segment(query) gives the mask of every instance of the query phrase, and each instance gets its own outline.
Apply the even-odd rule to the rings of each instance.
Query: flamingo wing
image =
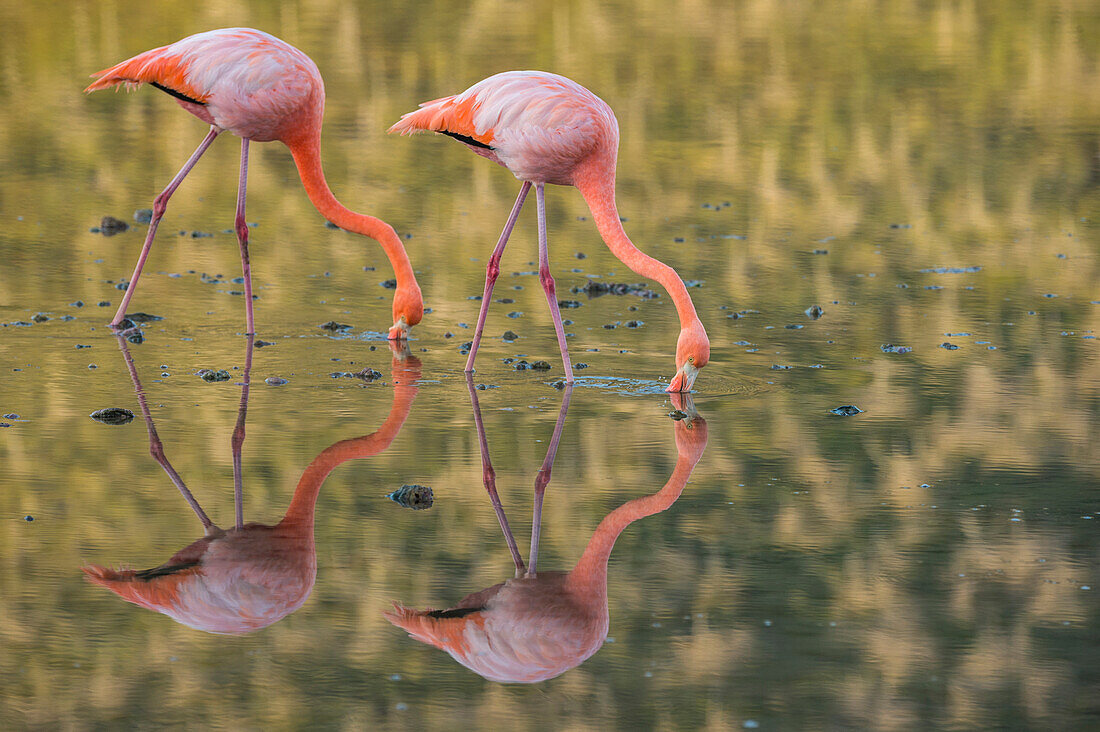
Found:
[[[227,28],[192,35],[169,45],[147,51],[93,75],[97,79],[85,91],[90,92],[121,85],[133,88],[148,83],[176,97],[188,110],[210,123],[257,141],[276,139],[286,121],[310,102],[323,98],[323,83],[315,63],[302,52],[274,36],[250,28]]]
[[[610,108],[594,94],[577,83],[559,75],[536,71],[510,71],[491,76],[459,94],[424,103],[419,110],[407,114],[388,131],[406,134],[422,131],[434,131],[454,137],[473,147],[489,148],[497,159],[521,179],[569,184],[567,171],[589,154],[605,139],[617,145],[617,124]]]

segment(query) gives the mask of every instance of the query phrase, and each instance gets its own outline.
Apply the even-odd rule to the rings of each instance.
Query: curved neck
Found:
[[[637,274],[658,281],[670,295],[677,310],[682,328],[698,320],[695,308],[682,280],[672,267],[644,253],[636,247],[625,233],[616,207],[615,191],[614,161],[591,162],[581,167],[574,175],[574,184],[586,200],[602,238],[613,254]]]
[[[280,526],[299,526],[312,532],[316,502],[321,486],[332,470],[350,459],[370,457],[386,449],[399,433],[410,411],[417,392],[415,381],[417,374],[407,379],[403,378],[394,388],[394,399],[389,415],[379,429],[368,435],[339,441],[322,451],[307,467],[299,481],[293,497]]]
[[[582,556],[570,574],[568,585],[589,595],[606,595],[606,580],[608,559],[617,539],[626,527],[635,521],[668,509],[680,496],[700,456],[696,455],[679,455],[674,471],[668,481],[659,492],[631,500],[609,513],[600,523],[593,534]]]
[[[308,196],[315,207],[325,218],[342,229],[367,236],[378,241],[387,255],[395,274],[398,288],[402,289],[409,285],[417,285],[411,264],[404,247],[392,226],[378,218],[349,210],[336,199],[325,179],[320,158],[320,138],[319,130],[285,142],[291,153]]]

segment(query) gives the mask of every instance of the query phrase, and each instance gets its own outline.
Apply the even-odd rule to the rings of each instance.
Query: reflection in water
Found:
[[[110,569],[96,564],[82,568],[90,581],[106,587],[127,601],[164,614],[189,627],[214,633],[243,634],[271,625],[302,606],[313,589],[317,568],[314,538],[314,509],[321,486],[333,469],[350,459],[372,456],[388,448],[408,416],[417,391],[416,380],[420,375],[420,361],[391,341],[394,399],[389,415],[377,431],[361,437],[339,441],[322,451],[305,469],[282,521],[272,526],[243,522],[242,454],[253,351],[253,336],[248,337],[241,399],[232,440],[236,521],[233,529],[223,530],[212,522],[168,460],[153,421],[137,371],[122,334],[116,336],[126,362],[149,433],[150,451],[200,519],[206,535],[174,554],[167,562],[148,570]]]
[[[679,498],[707,443],[707,425],[694,411],[690,395],[673,395],[674,404],[694,416],[672,423],[678,460],[671,476],[658,493],[631,500],[609,513],[599,524],[574,568],[569,572],[536,572],[542,503],[570,400],[571,388],[567,387],[546,457],[536,479],[530,560],[525,569],[498,496],[476,392],[468,379],[484,469],[484,483],[510,549],[516,569],[515,578],[471,594],[447,610],[416,610],[397,604],[384,616],[416,639],[446,651],[460,663],[486,679],[499,682],[532,683],[549,680],[581,664],[600,649],[608,633],[607,563],[617,538],[630,523],[667,509]]]

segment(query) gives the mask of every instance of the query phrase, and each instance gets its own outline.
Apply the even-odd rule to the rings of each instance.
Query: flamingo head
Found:
[[[424,308],[420,288],[414,284],[399,288],[394,297],[392,309],[394,321],[388,333],[388,339],[400,341],[407,340],[410,327],[418,324],[422,320]]]
[[[691,391],[700,369],[708,363],[710,354],[709,340],[701,322],[696,320],[691,324],[682,329],[678,339],[676,356],[677,372],[666,390],[671,393]]]

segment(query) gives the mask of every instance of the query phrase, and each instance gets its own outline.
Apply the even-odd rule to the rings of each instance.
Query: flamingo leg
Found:
[[[567,384],[564,393],[562,405],[547,452],[542,465],[536,477],[532,525],[532,533],[527,576],[535,576],[536,572],[538,551],[541,526],[542,507],[546,487],[551,479],[552,466],[555,458],[569,405],[573,388],[572,384]]]
[[[571,364],[567,348],[562,320],[556,296],[556,286],[549,267],[545,211],[544,184],[539,182],[536,186],[537,210],[538,214],[539,252],[539,277],[545,293],[553,320],[565,372],[565,382],[571,384],[574,380]]]
[[[239,186],[235,224],[235,228],[239,242],[241,257],[245,290],[247,335],[252,336],[255,332],[254,324],[252,286],[248,242],[249,236],[247,223],[245,219],[245,205],[247,181],[249,140],[242,137]]]
[[[481,338],[494,285],[499,275],[499,263],[511,232],[515,224],[526,197],[531,187],[531,182],[524,181],[507,222],[487,265],[486,277],[478,320],[465,369],[467,373],[474,371],[474,363]]]
[[[208,534],[216,528],[187,487],[178,473],[173,467],[166,457],[162,443],[157,433],[135,365],[122,334],[115,334],[131,377],[147,429],[150,445],[150,453],[161,466],[200,520]]]
[[[519,552],[517,543],[511,530],[496,489],[495,478],[495,472],[491,464],[486,435],[479,405],[471,374],[467,372],[466,377],[473,407],[475,423],[477,429],[483,469],[483,482],[500,525],[514,562],[517,578],[524,572],[525,566]]]
[[[182,168],[163,191],[154,200],[153,214],[141,252],[121,303],[110,325],[117,328],[123,320],[130,301],[136,289],[137,283],[148,255],[160,221],[167,207],[167,202],[186,176],[222,130],[212,125],[207,135]]]
[[[235,526],[238,530],[244,527],[243,514],[243,491],[242,450],[246,432],[245,423],[249,393],[253,351],[254,335],[250,332],[247,337],[247,346],[241,398],[236,425],[232,437],[231,444],[233,460],[234,482]]]

